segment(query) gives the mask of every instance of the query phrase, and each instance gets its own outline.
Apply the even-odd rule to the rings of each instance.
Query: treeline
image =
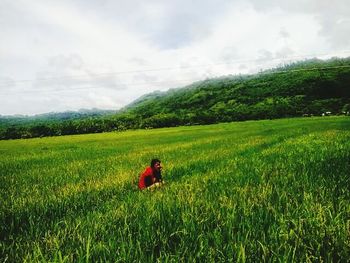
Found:
[[[118,115],[118,118],[106,117],[104,118],[100,117],[84,119],[81,120],[77,119],[74,120],[46,121],[35,122],[26,124],[5,126],[0,128],[0,139],[7,139],[30,138],[39,137],[52,136],[69,135],[76,134],[97,133],[109,131],[119,131],[136,127],[135,125],[130,125],[133,120],[129,121],[128,118],[124,118]],[[128,122],[128,126],[124,125]]]
[[[34,115],[32,116],[20,115],[4,116],[0,115],[0,127],[5,125],[10,126],[12,125],[17,126],[15,125],[29,124],[46,122],[56,122],[74,120],[100,117],[108,115],[113,115],[118,112],[115,110],[103,110],[94,108],[92,109],[81,109],[77,111],[53,112],[41,114]]]
[[[303,116],[313,116],[343,114],[350,114],[350,58],[345,59],[334,59],[326,61],[312,60],[291,64],[254,75],[247,75],[229,76],[197,82],[181,89],[173,89],[166,92],[155,92],[142,97],[118,113],[112,115],[98,116],[81,119],[65,120],[38,119],[33,121],[19,124],[0,122],[0,139],[32,138],[34,137],[106,132],[113,131],[120,131],[128,129],[169,127],[183,125],[209,124],[223,122]]]

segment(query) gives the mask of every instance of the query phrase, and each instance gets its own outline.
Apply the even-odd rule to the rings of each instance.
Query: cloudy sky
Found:
[[[334,56],[345,57],[350,56],[350,5],[347,0],[281,0],[147,0],[0,0],[0,115],[33,114],[71,110],[77,110],[83,108],[118,109],[144,94],[157,90],[164,90],[189,84],[195,81],[217,76],[242,73],[252,73],[281,64],[312,57],[329,58]]]

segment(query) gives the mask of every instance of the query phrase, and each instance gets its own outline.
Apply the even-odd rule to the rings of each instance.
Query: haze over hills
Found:
[[[42,136],[89,133],[141,128],[152,128],[185,125],[204,124],[255,119],[278,118],[300,116],[322,115],[323,113],[340,114],[347,114],[350,110],[350,58],[334,58],[326,61],[316,59],[299,62],[264,71],[253,75],[231,75],[196,82],[188,86],[163,92],[157,91],[144,95],[119,111],[91,110],[84,110],[77,112],[51,113],[27,117],[0,117],[0,139],[19,138],[28,138]]]

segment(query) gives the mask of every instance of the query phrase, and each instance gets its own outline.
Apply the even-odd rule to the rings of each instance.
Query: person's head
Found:
[[[158,159],[152,159],[151,162],[151,168],[155,170],[160,171],[162,167],[161,166],[161,161]]]

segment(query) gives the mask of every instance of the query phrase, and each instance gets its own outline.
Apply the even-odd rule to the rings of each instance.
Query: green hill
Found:
[[[60,118],[28,119],[26,121],[10,122],[0,119],[0,139],[25,138],[44,136],[91,133],[130,129],[168,127],[173,126],[203,124],[259,119],[267,119],[302,116],[350,114],[350,58],[334,58],[326,61],[315,59],[295,63],[274,69],[267,70],[255,75],[232,75],[196,82],[183,88],[171,89],[165,92],[157,91],[144,95],[123,109],[114,114],[102,115],[91,115],[75,118],[64,119]]]
[[[126,108],[125,112],[141,117],[143,121],[143,126],[158,127],[190,123],[213,123],[227,121],[274,118],[308,115],[321,115],[326,112],[337,114],[349,111],[350,93],[350,58],[346,59],[333,59],[328,61],[316,60],[301,62],[272,70],[268,70],[256,75],[228,76],[198,82],[186,87],[162,93],[157,93],[152,96],[147,96]]]

